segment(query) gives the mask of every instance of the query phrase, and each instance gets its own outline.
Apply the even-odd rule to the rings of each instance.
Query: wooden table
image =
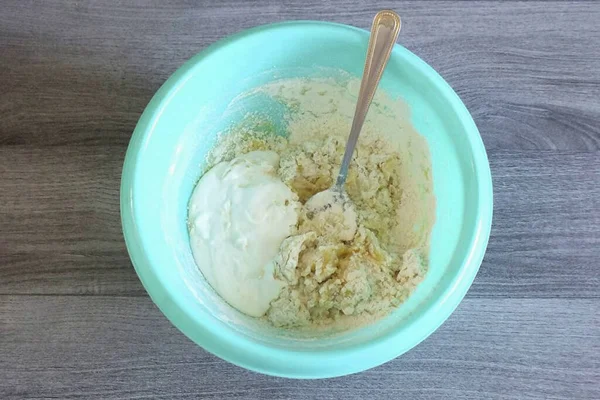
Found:
[[[323,399],[600,399],[600,3],[595,1],[454,1],[264,0],[184,1],[4,0],[0,2],[0,399],[44,398],[161,399],[230,398]],[[400,42],[432,65],[457,90],[478,124],[490,157],[495,193],[494,224],[486,257],[474,285],[455,313],[439,330],[412,351],[382,366],[354,376],[318,381],[298,381],[262,376],[228,364],[197,347],[170,324],[149,299],[132,268],[123,242],[119,214],[119,181],[124,154],[135,123],[154,92],[183,61],[220,38],[255,25],[291,19],[330,20],[368,28],[374,12],[382,8],[394,8],[404,16]]]

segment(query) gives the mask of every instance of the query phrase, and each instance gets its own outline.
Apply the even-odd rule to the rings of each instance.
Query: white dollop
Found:
[[[192,253],[197,264],[208,282],[225,301],[245,314],[256,317],[264,315],[272,301],[277,298],[287,282],[276,278],[274,274],[275,267],[274,260],[284,239],[294,233],[298,218],[298,197],[277,177],[278,155],[271,151],[254,151],[236,158],[229,162],[222,162],[216,165],[199,180],[190,200],[188,220]]]

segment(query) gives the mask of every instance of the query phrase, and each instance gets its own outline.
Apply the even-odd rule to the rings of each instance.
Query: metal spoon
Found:
[[[400,16],[391,10],[384,10],[377,13],[373,20],[370,37],[362,79],[354,116],[348,140],[339,173],[335,184],[330,188],[311,197],[306,203],[309,219],[325,212],[341,213],[344,218],[344,223],[350,224],[342,240],[351,240],[356,229],[355,215],[352,205],[344,188],[350,162],[352,158],[360,132],[364,123],[366,116],[380,80],[388,61],[393,47],[397,39],[401,26]]]

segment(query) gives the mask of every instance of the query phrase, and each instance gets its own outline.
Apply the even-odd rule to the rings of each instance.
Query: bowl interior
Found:
[[[426,64],[402,47],[396,46],[380,85],[389,95],[402,97],[410,107],[413,126],[428,140],[433,166],[434,191],[437,200],[435,225],[432,234],[429,273],[412,296],[392,315],[370,326],[335,337],[316,339],[285,335],[232,309],[207,284],[192,259],[186,226],[187,204],[194,186],[202,171],[206,154],[215,143],[217,133],[241,118],[246,112],[266,109],[262,99],[250,98],[241,102],[239,107],[227,107],[241,93],[271,81],[287,77],[330,76],[340,69],[356,77],[361,77],[368,35],[365,31],[341,25],[309,22],[297,22],[259,27],[220,42],[192,59],[173,75],[155,96],[139,122],[128,151],[123,174],[122,210],[125,237],[135,268],[151,297],[176,326],[198,344],[221,357],[244,367],[271,374],[298,377],[322,377],[346,374],[378,365],[410,349],[437,328],[461,300],[477,272],[487,241],[491,219],[491,184],[485,151],[472,119],[452,89]],[[277,107],[269,105],[268,110],[277,115]]]

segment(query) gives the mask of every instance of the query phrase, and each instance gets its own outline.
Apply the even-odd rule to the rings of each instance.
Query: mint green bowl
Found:
[[[354,373],[377,366],[402,354],[421,342],[446,320],[463,298],[475,277],[483,257],[489,236],[492,214],[492,185],[487,156],[478,131],[468,111],[450,86],[426,63],[400,45],[395,47],[380,87],[393,96],[400,95],[411,107],[413,124],[428,141],[432,158],[437,220],[432,234],[429,273],[408,301],[388,317],[372,325],[337,336],[317,339],[286,335],[239,313],[219,298],[204,280],[192,258],[186,226],[187,204],[207,152],[215,142],[216,134],[241,115],[225,110],[231,100],[241,93],[278,78],[319,75],[319,71],[341,69],[357,77],[361,76],[369,32],[344,25],[307,21],[261,26],[220,41],[194,57],[173,74],[150,101],[134,132],[124,162],[121,190],[121,210],[124,235],[129,253],[137,273],[152,299],[171,322],[193,341],[215,355],[245,368],[267,374],[297,378],[324,378]],[[256,109],[261,104],[248,104],[248,109]]]

